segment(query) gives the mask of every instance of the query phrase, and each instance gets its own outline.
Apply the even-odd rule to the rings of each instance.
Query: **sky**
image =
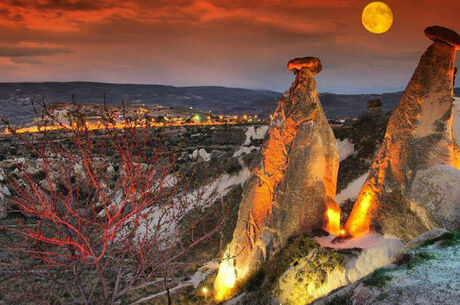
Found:
[[[212,85],[285,91],[293,78],[292,72],[286,70],[286,62],[293,57],[316,56],[322,60],[323,70],[317,77],[319,91],[341,93],[377,93],[403,90],[411,76],[421,55],[431,42],[423,34],[424,28],[435,24],[445,26],[460,33],[460,0],[391,0],[385,1],[392,9],[394,16],[394,26],[385,34],[371,34],[361,25],[361,11],[370,1],[352,0],[106,0],[0,0],[0,82],[45,81],[90,81],[188,86]]]

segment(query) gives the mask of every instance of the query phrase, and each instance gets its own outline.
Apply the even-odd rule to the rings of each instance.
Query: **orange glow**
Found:
[[[338,235],[342,235],[344,231],[340,229],[340,224],[341,212],[339,207],[337,204],[333,203],[334,204],[329,204],[327,205],[326,216],[326,228],[325,228],[330,234],[338,236]]]
[[[215,295],[216,300],[220,302],[226,300],[231,296],[234,291],[235,286],[236,282],[236,272],[234,266],[234,260],[229,258],[223,260],[220,264],[218,274],[214,283]]]
[[[456,149],[454,149],[452,159],[452,163],[451,165],[459,170],[460,170],[460,150]]]
[[[16,129],[14,132],[18,134],[33,133],[45,131],[49,131],[66,129],[70,130],[76,127],[66,124],[61,125],[35,126],[30,126]],[[192,122],[188,123],[182,122],[160,123],[152,122],[150,124],[151,127],[172,127],[183,126],[222,125],[230,125],[237,124],[237,122]],[[142,124],[134,126],[132,123],[128,124],[124,122],[118,122],[114,124],[105,125],[100,122],[91,123],[86,123],[86,128],[91,131],[93,130],[116,129],[122,129],[128,127],[144,128],[146,124]],[[3,135],[9,135],[13,133],[10,130],[6,129],[3,133]]]
[[[373,201],[375,200],[375,195],[373,191],[368,186],[361,193],[358,199],[348,220],[345,228],[347,233],[354,237],[358,237],[369,232],[370,220],[369,210]]]

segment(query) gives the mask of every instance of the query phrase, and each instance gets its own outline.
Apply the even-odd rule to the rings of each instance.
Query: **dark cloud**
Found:
[[[0,11],[0,18],[4,18],[11,21],[22,21],[25,19],[23,15],[15,13],[13,13],[10,9],[6,8],[1,8]]]
[[[5,3],[10,5],[14,7],[23,8],[31,8],[45,11],[48,10],[54,10],[77,11],[86,11],[99,10],[105,8],[109,8],[126,1],[88,0],[26,0],[6,0]]]

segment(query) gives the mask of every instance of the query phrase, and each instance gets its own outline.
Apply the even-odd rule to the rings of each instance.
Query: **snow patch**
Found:
[[[263,140],[265,137],[268,131],[269,127],[268,125],[263,125],[265,126],[258,127],[257,129],[253,126],[248,127],[247,131],[246,132],[246,139],[244,145],[248,146],[249,145],[250,145],[253,140]]]
[[[214,261],[210,261],[196,271],[189,280],[181,282],[176,286],[170,289],[170,293],[173,293],[183,288],[193,286],[195,290],[211,273],[219,268],[219,263]],[[133,303],[133,305],[143,303],[161,296],[165,295],[167,291],[163,291],[158,293],[144,297],[140,299]]]
[[[187,283],[192,285],[195,289],[208,277],[211,273],[219,268],[219,263],[215,261],[210,261],[200,268],[195,272]]]
[[[340,193],[336,195],[336,201],[339,205],[349,199],[354,200],[357,198],[366,180],[369,173],[370,172],[367,172],[350,183],[349,183],[347,187],[340,192]]]
[[[337,139],[336,140],[339,153],[340,161],[342,161],[349,157],[350,156],[355,153],[354,146],[354,144],[347,138],[343,140]]]
[[[343,278],[338,282],[352,283],[362,278],[375,270],[391,263],[393,258],[397,255],[404,246],[403,242],[397,237],[390,235],[383,235],[376,233],[369,233],[357,238],[351,239],[343,242],[331,243],[335,236],[330,236],[320,237],[315,239],[321,246],[336,249],[347,249],[360,248],[364,250],[356,257],[348,257],[345,266],[346,271]],[[341,286],[336,286],[332,290],[337,288]]]
[[[260,148],[255,146],[242,146],[238,148],[233,155],[233,157],[239,157],[243,155],[244,154],[250,154],[252,151],[257,150],[257,151],[261,149]]]
[[[177,226],[182,218],[192,209],[198,207],[206,207],[215,202],[216,199],[224,197],[234,186],[239,185],[243,186],[245,182],[249,179],[250,173],[248,167],[243,167],[237,174],[233,175],[225,174],[219,177],[211,183],[206,185],[187,194],[178,195],[173,206],[156,206],[142,213],[147,216],[141,222],[136,231],[137,240],[149,239],[154,234],[163,237],[158,242],[158,247],[169,247],[175,240],[175,235],[177,231]]]
[[[410,253],[416,256],[422,254],[431,258],[411,268],[407,268],[407,266],[402,266],[391,270],[389,274],[391,279],[382,286],[376,287],[368,287],[362,283],[357,286],[353,291],[351,302],[354,304],[380,304],[384,305],[399,304],[429,304],[446,305],[457,304],[460,297],[460,262],[459,258],[460,246],[459,244],[449,247],[438,247],[437,243],[417,249]],[[381,295],[385,296],[383,301]]]
[[[250,171],[247,167],[243,167],[238,173],[234,175],[224,174],[219,177],[211,183],[203,187],[188,194],[187,197],[188,200],[196,200],[200,199],[202,202],[202,204],[209,201],[213,196],[217,196],[221,198],[225,196],[232,188],[234,186],[239,184],[243,186],[245,182],[249,179]]]
[[[205,149],[201,148],[199,149],[194,150],[192,154],[191,155],[192,160],[198,160],[200,159],[206,162],[211,160],[211,155],[208,153],[207,153]]]

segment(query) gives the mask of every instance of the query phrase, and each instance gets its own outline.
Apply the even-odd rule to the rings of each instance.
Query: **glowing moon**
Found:
[[[368,4],[364,9],[362,13],[362,24],[368,31],[372,33],[379,34],[387,32],[391,27],[393,23],[393,14],[391,9],[385,2],[376,1]]]

